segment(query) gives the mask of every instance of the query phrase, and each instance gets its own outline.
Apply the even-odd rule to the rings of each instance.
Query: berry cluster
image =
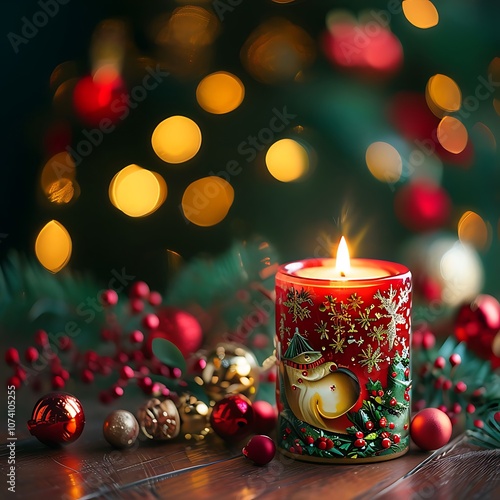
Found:
[[[124,307],[131,324],[135,324],[136,328],[125,331],[118,319],[116,311],[119,300],[118,294],[113,289],[105,290],[100,297],[100,303],[105,313],[105,322],[100,332],[102,343],[109,344],[107,348],[108,354],[102,355],[93,350],[81,351],[71,337],[71,333],[59,336],[56,341],[50,338],[46,331],[40,329],[35,333],[33,345],[26,348],[23,361],[17,349],[11,347],[6,351],[5,361],[14,370],[7,383],[19,389],[24,385],[30,385],[35,392],[46,388],[47,382],[53,390],[63,390],[70,381],[78,379],[87,384],[92,384],[98,376],[111,381],[110,386],[99,393],[100,402],[107,403],[122,396],[128,386],[135,383],[144,393],[154,396],[168,396],[171,392],[164,384],[153,380],[156,375],[172,379],[180,378],[181,373],[178,368],[166,366],[155,357],[148,342],[149,336],[159,327],[160,319],[156,313],[163,300],[161,295],[155,291],[151,291],[147,283],[140,281],[134,283],[130,289],[127,302]]]

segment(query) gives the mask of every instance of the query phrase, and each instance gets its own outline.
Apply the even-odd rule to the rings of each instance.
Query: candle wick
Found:
[[[345,272],[341,271],[340,274],[341,277],[346,277],[346,276]]]

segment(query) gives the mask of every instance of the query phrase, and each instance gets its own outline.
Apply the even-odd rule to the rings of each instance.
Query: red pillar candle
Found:
[[[279,412],[278,447],[282,453],[301,460],[337,463],[358,463],[392,459],[405,453],[409,446],[410,367],[411,273],[402,264],[370,259],[349,259],[347,247],[343,238],[336,259],[310,259],[283,265],[276,274],[276,320],[279,369],[277,400]]]

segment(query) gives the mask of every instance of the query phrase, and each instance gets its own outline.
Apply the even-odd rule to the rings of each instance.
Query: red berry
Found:
[[[480,419],[476,419],[475,421],[474,419],[474,423],[473,421],[475,427],[482,429],[484,426],[484,422],[481,420]]]
[[[289,449],[289,450],[291,453],[295,453],[296,452],[295,447],[291,446]]]
[[[22,382],[26,380],[27,376],[26,371],[22,368],[19,365],[15,370],[15,376],[17,376]]]
[[[400,437],[398,434],[394,434],[396,435],[393,435],[393,440],[395,444],[398,444],[399,443],[401,438]]]
[[[498,412],[495,412],[494,416],[494,420],[497,422],[500,422],[500,411],[496,411]]]
[[[391,443],[390,439],[386,437],[387,438],[383,438],[381,442],[382,447],[386,449],[391,447]]]
[[[357,437],[355,438],[362,439],[364,437],[364,433],[360,431],[358,431],[359,432],[356,432],[355,436]]]
[[[435,336],[430,332],[425,332],[422,338],[422,345],[424,349],[429,350],[433,348],[435,344],[436,340]]]
[[[354,442],[354,446],[360,448],[364,447],[366,445],[366,441],[363,439],[358,439]]]
[[[407,393],[404,394],[404,398],[406,401],[410,401],[410,395]]]
[[[330,449],[334,447],[334,444],[332,440],[331,439],[327,439],[326,442],[326,449]]]
[[[73,343],[70,337],[66,335],[64,335],[60,337],[59,342],[59,347],[62,351],[66,351],[70,350],[73,345]]]
[[[443,391],[447,391],[451,389],[452,385],[452,381],[448,379],[447,379],[443,381],[443,386],[442,384]]]
[[[303,427],[303,428],[300,429],[301,432],[304,433],[308,430],[307,429]]]
[[[148,285],[143,281],[138,281],[134,283],[133,283],[130,289],[129,294],[130,297],[141,298],[147,298],[150,294],[150,289]]]
[[[467,390],[467,386],[463,381],[459,381],[455,386],[455,392],[458,393],[462,393],[466,391]]]
[[[456,402],[453,406],[452,409],[453,413],[458,414],[462,411],[462,408],[460,404]]]
[[[127,380],[132,379],[135,375],[134,370],[129,366],[126,365],[122,367],[120,371],[120,378],[123,380]]]
[[[57,375],[52,378],[52,387],[55,391],[56,390],[64,388],[65,384],[65,380],[61,376]]]
[[[116,291],[112,289],[109,289],[104,291],[101,295],[101,301],[102,305],[107,306],[113,306],[117,304],[118,302],[118,295]]]
[[[104,390],[99,393],[99,400],[104,404],[108,404],[112,401],[112,397],[110,393],[108,391],[104,391]]]
[[[18,350],[12,347],[8,348],[5,354],[5,360],[7,364],[12,366],[15,365],[19,364],[20,358],[19,360],[19,355]]]
[[[131,299],[130,300],[130,309],[133,314],[137,314],[142,312],[144,309],[144,301],[138,298],[133,298]]]
[[[16,390],[19,390],[20,389],[22,385],[22,381],[16,376],[11,376],[7,381],[7,386],[14,386]]]
[[[384,396],[384,392],[383,390],[379,390],[377,393],[378,396],[380,397]]]
[[[476,409],[474,405],[472,404],[468,404],[466,407],[466,412],[472,414],[470,413],[474,413]],[[499,413],[500,416],[500,412],[496,412]]]
[[[452,366],[455,366],[460,364],[461,362],[461,356],[457,353],[453,353],[449,358],[449,360]]]
[[[396,378],[397,376],[397,372],[392,372],[391,374],[392,378]]]
[[[327,446],[327,445],[326,441],[320,441],[319,443],[318,441],[317,447],[322,450],[326,450]]]
[[[94,375],[92,371],[88,369],[84,369],[81,374],[81,378],[82,382],[89,384],[93,382],[94,378]]]
[[[390,433],[386,431],[383,432],[379,435],[383,438],[388,438],[390,435]]]
[[[408,368],[406,368],[404,373],[405,377],[405,378],[409,378],[410,374],[410,369]]]
[[[373,422],[369,421],[368,420],[365,424],[366,429],[370,431],[374,428],[374,426]]]
[[[34,339],[36,344],[43,347],[48,343],[48,337],[47,333],[43,330],[39,329],[35,334],[35,335]]]
[[[446,361],[444,357],[440,356],[438,357],[437,357],[434,363],[434,367],[438,369],[442,369],[445,367],[446,363]]]
[[[35,347],[28,347],[25,352],[25,358],[28,363],[32,363],[36,361],[37,360],[39,356],[39,352],[38,351]]]
[[[314,443],[314,438],[311,436],[307,436],[305,439],[306,444],[310,445]]]
[[[111,396],[116,399],[124,395],[124,391],[123,387],[115,385],[111,389]]]
[[[405,429],[403,430],[408,430],[408,426],[409,427],[407,423],[405,423],[403,427]]]
[[[381,417],[383,418],[380,418],[379,422],[379,426],[383,428],[387,426],[387,419],[385,417]]]
[[[389,425],[389,429],[393,430],[395,428],[395,424],[392,422],[390,422]]]
[[[390,401],[390,405],[392,406],[396,406],[397,404],[397,400],[394,398],[393,397]]]
[[[377,395],[377,391],[376,390],[372,390],[371,392],[372,396],[376,396]]]
[[[160,323],[160,321],[157,315],[153,314],[148,314],[143,318],[142,323],[143,327],[149,330],[153,330],[157,329]]]
[[[151,305],[155,307],[155,306],[159,306],[162,302],[163,298],[162,298],[161,294],[155,291],[152,291],[149,296],[149,298],[148,300],[150,304]]]

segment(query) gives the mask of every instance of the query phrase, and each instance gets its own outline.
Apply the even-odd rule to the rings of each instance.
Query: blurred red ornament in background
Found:
[[[203,334],[201,326],[197,319],[188,312],[172,307],[166,307],[158,310],[156,314],[159,320],[159,324],[155,331],[150,334],[145,345],[145,353],[150,356],[152,355],[152,343],[155,338],[163,338],[173,343],[181,352],[186,359],[200,348],[203,341]]]
[[[448,194],[443,188],[427,181],[415,181],[405,185],[399,189],[394,199],[396,216],[404,226],[413,231],[429,231],[441,228],[446,224],[450,217],[452,204]]]
[[[386,77],[391,76],[401,67],[403,60],[403,50],[399,39],[389,30],[374,22],[359,23],[354,20],[340,19],[331,24],[323,40],[323,48],[327,57],[335,66],[366,76]]]
[[[76,84],[73,96],[73,102],[75,110],[79,117],[86,123],[93,126],[97,126],[108,129],[111,124],[117,122],[119,118],[128,114],[128,97],[124,83],[119,75],[113,74],[106,78],[101,78],[97,80],[91,76],[87,76],[83,78]]]
[[[491,362],[493,369],[500,367],[500,351],[499,347],[500,337],[500,304],[496,298],[490,295],[483,294],[478,296],[472,303],[463,304],[459,309],[455,320],[454,331],[455,335],[459,341],[465,342],[470,350],[483,359],[489,360]]]
[[[39,399],[34,407],[31,418],[28,422],[28,428],[31,434],[35,436],[39,441],[49,446],[56,446],[60,444],[65,444],[73,442],[78,439],[83,431],[85,424],[85,416],[81,402],[75,397],[70,394],[59,392],[51,393]]]

